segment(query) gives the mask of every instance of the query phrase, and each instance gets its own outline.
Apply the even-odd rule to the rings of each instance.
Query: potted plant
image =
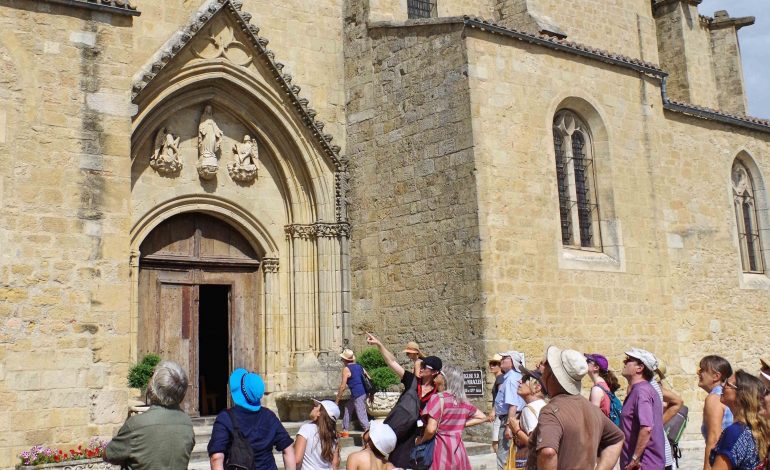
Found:
[[[140,413],[144,411],[148,408],[147,403],[147,386],[156,366],[161,360],[160,356],[153,354],[148,354],[143,357],[141,361],[130,368],[128,374],[128,383],[129,387],[141,390],[141,401],[137,404],[130,406],[130,412]]]
[[[70,469],[75,470],[88,469],[101,470],[116,469],[119,468],[103,461],[104,450],[108,442],[94,436],[87,445],[80,445],[68,451],[37,445],[26,451],[21,452],[18,457],[22,461],[16,466],[16,470]]]
[[[386,417],[397,401],[400,395],[399,387],[400,381],[399,377],[388,367],[380,351],[376,348],[368,348],[360,354],[358,361],[367,372],[372,381],[373,388],[375,392],[367,403],[369,414],[378,419]]]

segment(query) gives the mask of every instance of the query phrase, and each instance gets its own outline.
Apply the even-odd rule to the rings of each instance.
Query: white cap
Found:
[[[643,349],[637,348],[633,348],[625,352],[625,354],[630,357],[637,359],[643,363],[651,372],[655,372],[658,367],[658,361],[656,357],[651,353]]]
[[[318,401],[320,400],[313,399],[314,402],[320,404],[324,409],[329,416],[336,422],[339,418],[340,414],[340,410],[338,406],[335,402],[328,400]]]
[[[369,433],[369,437],[372,444],[378,451],[385,455],[390,454],[395,449],[397,441],[396,435],[392,428],[381,420],[375,420],[370,422]]]
[[[525,357],[523,353],[513,350],[504,352],[498,353],[502,358],[506,357],[510,357],[512,359],[514,368],[518,371],[520,371],[521,366],[525,366]]]
[[[562,350],[555,346],[549,346],[546,351],[546,357],[548,364],[557,380],[567,393],[574,395],[580,394],[581,382],[588,370],[586,356],[578,351],[568,349]]]

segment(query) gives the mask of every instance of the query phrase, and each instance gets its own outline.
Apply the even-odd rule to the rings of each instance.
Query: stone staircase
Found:
[[[210,470],[207,446],[210,438],[215,417],[211,417],[194,418],[193,422],[196,444],[193,450],[188,470]],[[347,458],[350,454],[359,450],[362,444],[362,433],[358,431],[351,431],[348,438],[340,439],[341,451],[341,462],[339,468],[344,469]],[[478,456],[491,453],[489,443],[464,442],[469,456]],[[284,426],[292,438],[296,437],[297,432],[304,422],[283,422]],[[283,463],[282,454],[275,451],[274,455],[278,469],[283,469]]]

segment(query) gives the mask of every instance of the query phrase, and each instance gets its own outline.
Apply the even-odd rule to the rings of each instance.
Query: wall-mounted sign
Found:
[[[467,397],[479,397],[484,396],[484,378],[482,370],[463,371],[464,383],[464,389]]]

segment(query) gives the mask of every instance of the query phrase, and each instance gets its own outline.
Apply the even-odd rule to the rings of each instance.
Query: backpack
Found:
[[[362,374],[362,382],[364,390],[367,395],[371,395],[375,392],[372,380],[371,379],[366,372],[362,369],[363,373]]]
[[[253,470],[255,465],[254,452],[249,442],[240,431],[234,414],[231,409],[226,409],[233,426],[232,440],[224,468],[227,470]]]
[[[610,401],[610,405],[609,418],[616,426],[620,426],[621,419],[621,415],[623,404],[617,397],[614,393],[604,386],[598,383],[597,386],[609,397]]]
[[[668,422],[664,424],[664,429],[666,436],[670,443],[673,455],[678,465],[678,461],[682,456],[681,448],[678,447],[678,443],[682,436],[688,423],[688,407],[683,405],[674,416],[670,418]]]

